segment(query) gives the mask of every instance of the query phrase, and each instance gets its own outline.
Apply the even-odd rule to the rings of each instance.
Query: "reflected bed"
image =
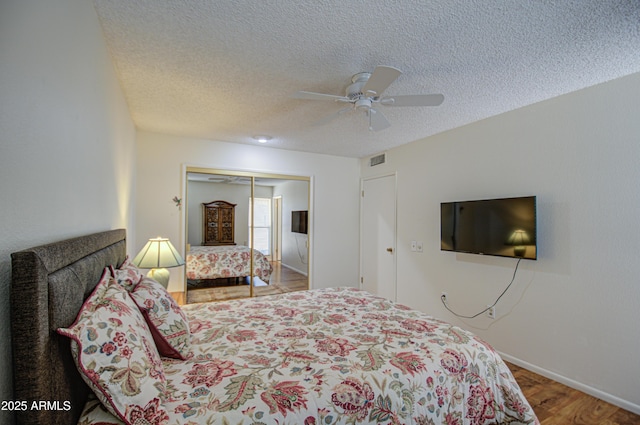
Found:
[[[229,246],[191,246],[186,259],[186,273],[189,289],[215,285],[212,281],[216,279],[244,278],[251,275],[250,256],[253,251],[253,274],[264,282],[268,284],[273,268],[266,256],[259,251],[242,245],[233,245]]]

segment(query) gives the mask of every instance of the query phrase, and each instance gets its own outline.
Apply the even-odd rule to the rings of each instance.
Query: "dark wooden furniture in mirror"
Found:
[[[220,200],[207,203],[203,203],[203,218],[204,222],[203,233],[203,241],[202,245],[235,245],[234,236],[234,230],[235,204]]]

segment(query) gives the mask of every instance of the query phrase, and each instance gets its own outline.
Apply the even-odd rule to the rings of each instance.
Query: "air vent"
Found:
[[[370,158],[370,167],[371,167],[385,163],[385,153],[378,155]]]

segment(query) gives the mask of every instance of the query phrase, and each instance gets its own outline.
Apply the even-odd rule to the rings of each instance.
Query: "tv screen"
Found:
[[[307,211],[292,211],[291,216],[291,232],[298,233],[307,234]]]
[[[536,196],[441,203],[441,250],[477,254],[530,259],[537,260]]]

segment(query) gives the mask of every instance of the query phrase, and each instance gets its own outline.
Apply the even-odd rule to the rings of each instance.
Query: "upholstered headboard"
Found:
[[[14,376],[14,400],[27,402],[25,410],[16,412],[16,424],[23,424],[76,424],[90,390],[79,375],[71,357],[69,339],[57,335],[56,328],[67,327],[72,324],[86,298],[97,284],[106,266],[110,265],[119,266],[126,259],[126,231],[119,229],[89,235],[12,253],[11,322]]]

